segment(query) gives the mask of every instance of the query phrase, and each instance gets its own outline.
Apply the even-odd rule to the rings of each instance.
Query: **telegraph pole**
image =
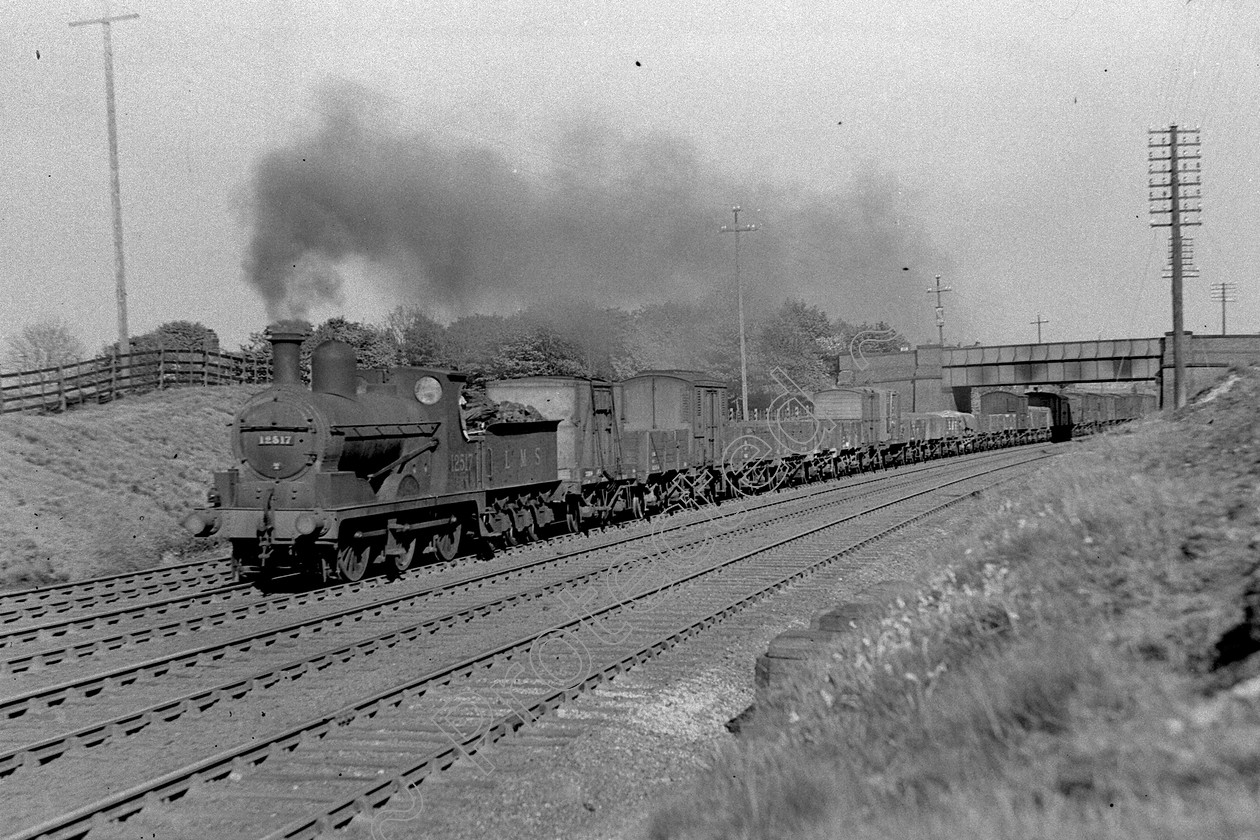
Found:
[[[1221,303],[1221,335],[1226,335],[1226,304],[1229,302],[1235,302],[1236,298],[1232,296],[1236,289],[1236,283],[1221,282],[1211,286],[1212,299]]]
[[[1183,407],[1187,400],[1187,384],[1185,374],[1185,342],[1183,318],[1183,248],[1181,227],[1201,225],[1197,215],[1185,219],[1186,214],[1198,214],[1201,210],[1198,202],[1201,197],[1199,129],[1181,129],[1174,124],[1167,129],[1149,130],[1148,144],[1151,214],[1157,217],[1168,216],[1168,221],[1152,219],[1151,227],[1170,227],[1174,373],[1174,407]]]
[[[734,206],[732,210],[734,215],[734,226],[723,225],[719,229],[719,233],[735,233],[735,281],[737,289],[737,297],[741,366],[741,385],[742,419],[747,420],[748,416],[748,385],[744,310],[742,288],[739,265],[739,233],[755,232],[758,226],[750,224],[739,226],[738,217],[741,210],[741,206]]]
[[[938,327],[938,340],[940,345],[944,347],[943,333],[943,329],[945,321],[943,304],[940,296],[944,293],[952,291],[952,287],[945,286],[941,286],[941,275],[937,274],[935,277],[935,286],[927,289],[928,294],[936,294],[936,304],[935,308],[936,318],[936,323]]]
[[[1042,341],[1042,332],[1041,328],[1043,324],[1049,323],[1048,319],[1043,319],[1039,312],[1035,320],[1029,323],[1037,326],[1037,342],[1039,345]]]
[[[114,16],[109,16],[107,12],[105,17],[94,19],[69,22],[71,28],[98,24],[102,25],[105,74],[107,128],[111,177],[111,194],[113,213],[113,237],[114,245],[117,307],[118,353],[123,356],[129,352],[129,333],[127,319],[127,309],[118,154],[118,145],[116,123],[111,28],[114,22],[139,18],[137,13]]]

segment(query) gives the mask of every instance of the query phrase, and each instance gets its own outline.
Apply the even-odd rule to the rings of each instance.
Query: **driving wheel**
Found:
[[[349,582],[354,582],[362,579],[372,558],[372,549],[370,543],[355,544],[351,543],[341,547],[338,552],[337,561],[337,572],[342,579]]]
[[[444,529],[433,537],[431,544],[437,557],[444,562],[452,560],[458,555],[462,532],[462,526],[458,523],[447,529]]]

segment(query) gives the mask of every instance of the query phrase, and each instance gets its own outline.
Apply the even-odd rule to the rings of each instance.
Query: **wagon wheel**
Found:
[[[349,543],[339,548],[337,558],[337,572],[342,579],[349,582],[354,582],[362,579],[373,556],[372,545],[366,541],[358,544]]]
[[[582,520],[580,504],[574,501],[570,501],[565,508],[565,521],[566,527],[569,533],[578,533],[582,526]]]
[[[400,574],[406,571],[411,566],[414,561],[418,545],[418,539],[412,538],[402,543],[402,552],[392,555],[391,560],[391,568],[393,572]]]
[[[721,500],[720,496],[720,492],[716,481],[710,480],[705,486],[703,490],[703,498],[705,503],[715,505],[719,504]]]
[[[538,537],[537,527],[534,520],[531,515],[529,520],[529,524],[522,528],[518,532],[521,544],[528,544],[537,541]]]
[[[713,486],[713,497],[715,504],[720,504],[732,497],[728,478],[724,475],[719,475],[715,480]]]
[[[505,546],[512,547],[519,545],[519,540],[515,527],[510,525],[499,534]]]
[[[637,492],[631,491],[631,515],[633,519],[640,520],[644,518],[645,514],[645,504],[643,495]]]
[[[458,555],[462,532],[462,525],[457,523],[441,531],[432,538],[431,544],[437,557],[444,562],[452,560]]]

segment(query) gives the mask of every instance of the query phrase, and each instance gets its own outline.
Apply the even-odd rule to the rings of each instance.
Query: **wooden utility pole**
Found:
[[[1221,303],[1221,335],[1226,335],[1226,304],[1229,302],[1235,302],[1236,298],[1232,296],[1236,289],[1236,283],[1221,282],[1211,286],[1212,299]]]
[[[935,277],[935,286],[927,289],[928,294],[936,294],[936,304],[935,308],[936,318],[936,323],[938,327],[938,338],[939,344],[943,347],[944,343],[943,336],[943,329],[945,322],[944,313],[944,309],[941,297],[942,294],[952,291],[952,287],[945,286],[941,286],[941,275],[937,274]]]
[[[741,366],[741,391],[742,419],[747,420],[749,415],[748,400],[748,384],[745,327],[745,319],[739,263],[739,233],[755,232],[758,226],[750,224],[739,226],[738,217],[741,210],[741,206],[734,206],[732,210],[734,214],[734,226],[723,225],[719,229],[719,233],[735,233],[735,259],[734,266],[737,297]]]
[[[1037,331],[1037,342],[1039,345],[1042,341],[1042,330],[1041,328],[1043,324],[1049,323],[1048,319],[1043,319],[1039,312],[1036,318],[1031,324],[1036,325]]]
[[[127,319],[127,309],[118,154],[118,145],[116,123],[111,28],[114,22],[139,18],[139,13],[111,16],[107,15],[101,18],[69,22],[71,28],[98,24],[102,25],[105,72],[107,128],[111,179],[111,194],[113,213],[113,237],[114,245],[117,307],[118,353],[129,354],[129,333]]]
[[[1187,400],[1187,384],[1185,374],[1185,343],[1183,309],[1183,258],[1182,227],[1200,225],[1199,217],[1186,215],[1200,213],[1200,142],[1198,129],[1181,129],[1175,124],[1166,129],[1150,129],[1148,143],[1150,201],[1153,227],[1170,227],[1174,376],[1174,407],[1183,407]]]

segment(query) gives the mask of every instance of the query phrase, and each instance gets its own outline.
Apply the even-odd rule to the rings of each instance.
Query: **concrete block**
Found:
[[[850,622],[858,622],[881,615],[885,605],[871,601],[855,601],[843,604],[815,616],[811,623],[811,628],[836,633],[850,632]]]
[[[770,642],[767,653],[772,658],[795,659],[805,659],[822,649],[825,645],[835,639],[838,634],[830,630],[818,629],[799,629],[786,631],[780,634]]]
[[[787,659],[763,655],[758,657],[755,667],[755,687],[760,691],[782,684],[784,680],[790,679],[802,673],[806,673],[811,669],[807,659]]]

